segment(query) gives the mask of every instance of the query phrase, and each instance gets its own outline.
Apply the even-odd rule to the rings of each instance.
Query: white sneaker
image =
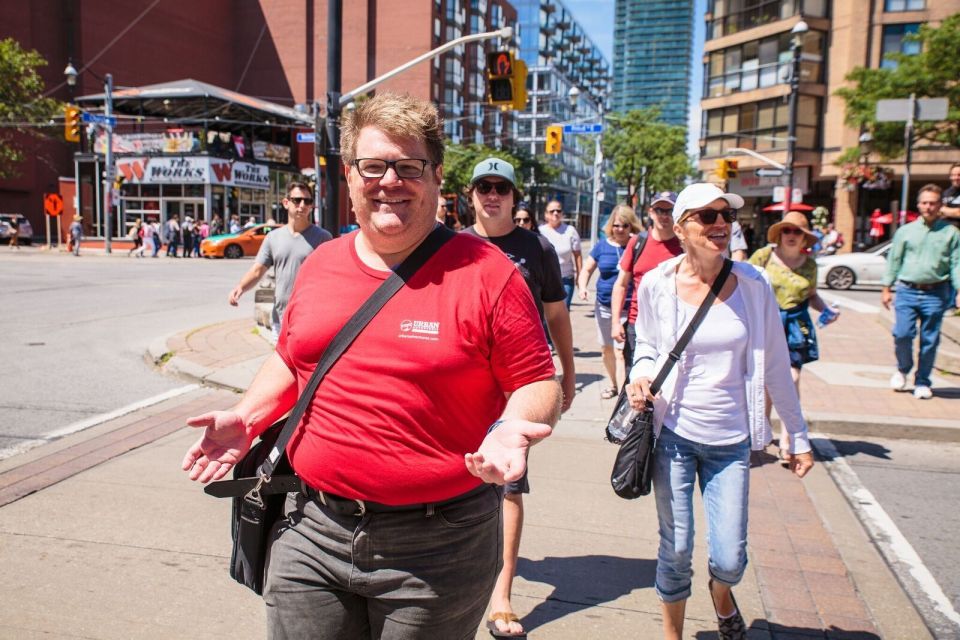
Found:
[[[913,395],[916,399],[931,399],[933,395],[929,386],[919,385],[914,388]]]
[[[907,381],[904,374],[903,374],[898,371],[890,378],[890,386],[892,390],[897,391],[904,391],[907,385]]]

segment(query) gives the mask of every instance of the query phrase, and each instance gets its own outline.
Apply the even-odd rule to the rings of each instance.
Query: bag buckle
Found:
[[[271,477],[261,470],[257,484],[245,495],[245,500],[248,500],[260,509],[265,509],[265,504],[259,489],[265,484],[269,484],[271,480]]]

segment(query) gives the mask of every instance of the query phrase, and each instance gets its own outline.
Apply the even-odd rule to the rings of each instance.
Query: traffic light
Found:
[[[723,180],[727,179],[729,175],[729,167],[728,160],[724,159],[719,159],[715,160],[716,167],[715,172],[718,177]]]
[[[67,142],[80,142],[80,112],[79,108],[73,105],[66,105],[64,108],[64,137]]]
[[[496,105],[512,105],[514,97],[512,78],[514,70],[514,60],[511,51],[492,51],[487,54],[487,89],[488,103]]]
[[[120,190],[125,181],[125,176],[122,174],[117,174],[114,178],[113,185],[112,185],[115,190]]]
[[[728,179],[732,178],[736,178],[738,175],[738,161],[733,159],[726,160],[727,166],[727,175]]]
[[[546,127],[545,148],[545,153],[550,154],[556,154],[560,153],[562,146],[562,135],[563,129],[561,125],[550,125]]]
[[[513,74],[511,80],[513,93],[512,110],[523,111],[526,109],[527,97],[527,82],[528,72],[526,64],[522,59],[515,59],[513,65]]]

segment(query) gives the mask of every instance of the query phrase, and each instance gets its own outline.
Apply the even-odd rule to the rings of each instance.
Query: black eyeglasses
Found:
[[[735,221],[737,217],[737,210],[732,208],[718,210],[707,208],[690,212],[687,217],[697,216],[702,225],[710,225],[714,224],[720,215],[725,222],[729,224]]]
[[[404,158],[396,160],[387,160],[375,158],[358,158],[352,163],[357,169],[361,176],[365,178],[380,178],[384,176],[388,169],[392,168],[400,179],[417,179],[421,178],[427,165],[436,164],[428,160],[413,158]]]
[[[475,183],[475,188],[480,194],[484,195],[488,194],[495,189],[497,194],[501,196],[504,196],[512,192],[513,186],[508,182],[497,182],[495,183],[483,180],[480,180]]]
[[[287,200],[296,206],[300,206],[301,204],[305,204],[310,205],[314,201],[312,197],[292,197],[288,196]]]
[[[529,217],[515,217],[513,221],[517,224],[527,224],[532,222],[532,219]]]

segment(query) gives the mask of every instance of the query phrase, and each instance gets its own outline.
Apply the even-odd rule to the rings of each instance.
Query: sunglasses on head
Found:
[[[515,217],[514,219],[515,223],[520,224],[526,224],[532,222],[532,219],[529,217]]]
[[[492,190],[496,190],[496,193],[501,196],[505,196],[513,191],[513,186],[508,182],[500,182],[494,183],[484,180],[480,180],[475,183],[475,188],[480,194],[484,195],[489,194]]]
[[[286,199],[296,206],[300,206],[302,203],[309,205],[313,203],[313,197],[289,197]]]
[[[731,223],[735,221],[737,217],[737,209],[729,208],[718,210],[707,208],[690,212],[687,217],[697,216],[700,222],[704,225],[710,225],[714,224],[719,216],[722,216],[725,223]]]
[[[800,228],[796,227],[783,227],[780,233],[787,235],[804,235],[804,232]]]

